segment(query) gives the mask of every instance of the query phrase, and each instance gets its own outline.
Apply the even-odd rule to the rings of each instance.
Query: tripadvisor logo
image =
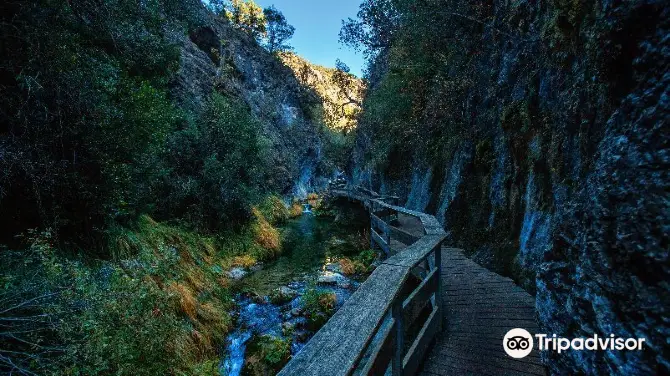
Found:
[[[503,346],[506,353],[513,358],[523,358],[530,354],[533,348],[533,338],[529,332],[524,329],[516,328],[507,332],[503,340]]]
[[[607,337],[602,337],[595,334],[591,337],[585,338],[577,338],[571,339],[559,337],[555,334],[550,337],[545,334],[536,334],[537,346],[538,350],[543,351],[551,350],[560,353],[567,350],[574,350],[578,351],[587,350],[642,350],[645,338],[627,338],[615,337],[614,333]],[[534,345],[534,340],[532,335],[524,329],[516,328],[507,332],[503,339],[503,347],[505,351],[510,357],[517,358],[523,358],[529,355],[533,349]]]

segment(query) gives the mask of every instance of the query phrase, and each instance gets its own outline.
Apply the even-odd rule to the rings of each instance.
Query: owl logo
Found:
[[[533,337],[526,329],[516,328],[507,332],[503,339],[503,347],[508,356],[515,358],[523,358],[529,355],[533,348]]]

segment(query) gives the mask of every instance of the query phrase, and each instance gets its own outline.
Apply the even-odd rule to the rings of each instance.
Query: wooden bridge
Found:
[[[330,190],[333,195],[362,203],[371,214],[371,242],[388,256],[328,322],[286,366],[279,374],[283,376],[306,375],[323,376],[338,375],[545,375],[546,371],[535,349],[527,358],[515,359],[507,356],[502,347],[503,335],[512,328],[522,328],[537,334],[534,298],[516,285],[509,279],[489,271],[464,256],[461,250],[442,246],[446,235],[442,227],[433,216],[399,207],[395,197],[381,196],[370,190],[340,186]]]

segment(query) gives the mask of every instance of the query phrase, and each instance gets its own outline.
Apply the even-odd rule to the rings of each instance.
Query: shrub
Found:
[[[0,206],[4,209],[0,221],[5,240],[12,241],[12,236],[28,228],[51,226],[60,240],[75,243],[90,254],[108,257],[100,246],[111,223],[132,221],[139,213],[150,209],[154,200],[150,190],[165,176],[161,160],[166,136],[176,128],[180,115],[166,95],[168,77],[178,68],[179,50],[164,39],[162,21],[165,16],[181,13],[181,6],[172,7],[165,2],[145,8],[124,0],[113,0],[95,6],[83,1],[65,4],[59,1],[39,0],[32,2],[12,2],[0,4],[0,14],[8,16],[0,26],[0,49],[7,58],[0,71],[4,119],[0,135],[0,148],[4,152],[0,164]]]
[[[373,262],[375,261],[378,255],[376,251],[372,249],[368,249],[363,251],[357,256],[357,261],[361,263],[366,269],[370,267]]]
[[[345,258],[343,258],[339,260],[339,264],[343,274],[348,275],[352,275],[356,273],[356,267],[354,263],[351,259]]]
[[[29,233],[26,239],[31,247],[16,258],[16,252],[0,252],[0,300],[18,303],[32,301],[22,309],[3,312],[17,318],[45,317],[44,322],[29,320],[36,327],[21,338],[31,343],[40,343],[58,351],[37,353],[32,347],[22,348],[22,342],[8,343],[7,350],[30,355],[24,359],[17,357],[11,360],[30,372],[49,374],[115,374],[122,375],[197,374],[209,368],[218,358],[218,349],[233,324],[228,312],[232,309],[230,293],[221,282],[221,266],[236,250],[225,249],[211,238],[156,222],[147,216],[141,217],[135,229],[116,229],[116,240],[111,243],[131,250],[134,256],[117,263],[103,262],[86,262],[66,258],[57,254],[52,246],[51,233]]]
[[[256,265],[257,261],[253,256],[245,254],[246,255],[237,256],[233,258],[232,265],[244,268],[250,268],[255,265]]]
[[[170,181],[159,210],[160,216],[168,218],[180,218],[204,231],[222,230],[243,227],[252,217],[251,207],[260,201],[264,188],[269,162],[266,143],[261,135],[261,126],[253,117],[249,109],[239,101],[214,93],[208,103],[206,111],[200,118],[192,120],[186,128],[172,135],[168,143],[168,165],[172,167]]]
[[[362,262],[359,255],[356,259],[352,260],[348,258],[343,258],[339,260],[339,262],[342,272],[346,275],[363,274],[369,272],[369,265]]]
[[[308,320],[308,328],[315,331],[322,327],[334,313],[337,300],[335,293],[309,288],[302,297],[305,314]]]
[[[295,218],[301,216],[303,213],[303,207],[298,201],[294,201],[291,206],[290,209],[290,216],[291,218]]]

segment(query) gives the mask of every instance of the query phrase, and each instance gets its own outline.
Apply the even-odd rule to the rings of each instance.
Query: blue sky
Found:
[[[295,52],[313,63],[334,68],[336,59],[340,59],[350,67],[352,73],[360,77],[364,64],[363,56],[342,45],[337,41],[343,18],[355,18],[361,1],[357,0],[254,0],[264,8],[273,5],[284,14],[288,22],[296,28],[294,36],[288,43],[295,48]]]

